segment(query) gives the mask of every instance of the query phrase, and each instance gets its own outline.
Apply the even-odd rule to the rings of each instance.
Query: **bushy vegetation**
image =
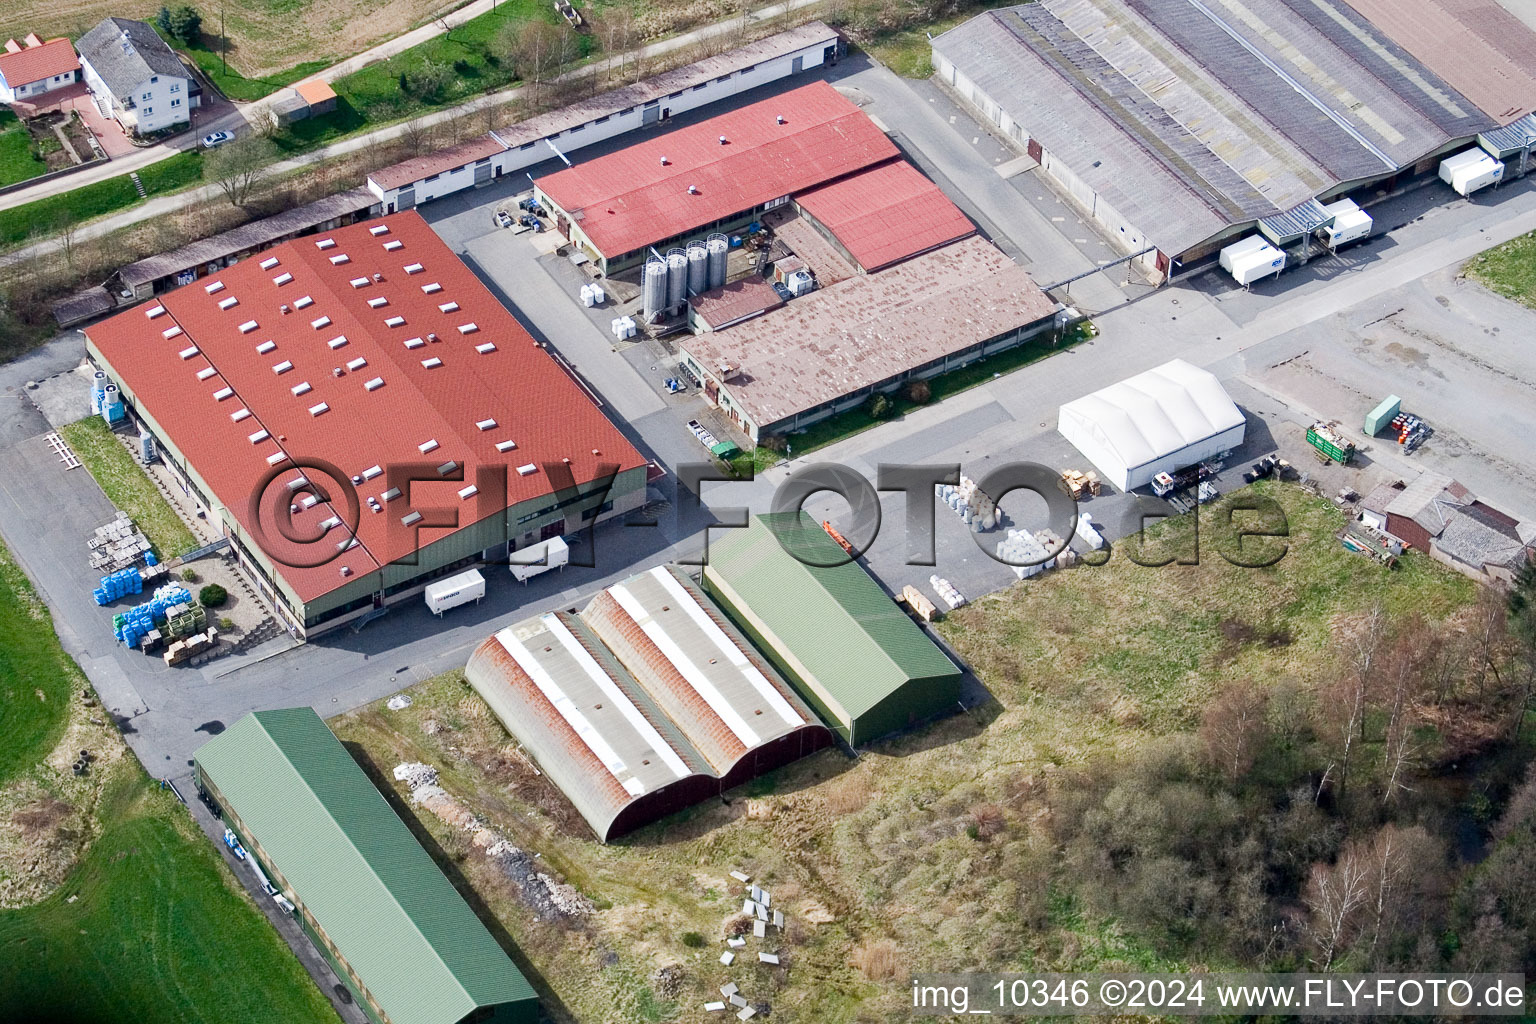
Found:
[[[226,589],[218,584],[208,584],[199,590],[199,603],[206,608],[215,608],[223,606],[227,602],[228,596]]]

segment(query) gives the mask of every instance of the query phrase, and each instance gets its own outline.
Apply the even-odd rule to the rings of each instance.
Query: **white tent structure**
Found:
[[[1125,491],[1147,485],[1157,473],[1184,468],[1242,444],[1246,419],[1214,375],[1185,361],[1177,359],[1061,406],[1057,430],[1094,464],[1102,479]]]

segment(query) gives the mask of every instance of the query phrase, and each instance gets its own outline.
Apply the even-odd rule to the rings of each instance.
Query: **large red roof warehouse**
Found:
[[[577,485],[597,479],[602,463],[630,470],[645,461],[569,375],[543,350],[414,211],[286,243],[87,329],[88,337],[138,404],[157,422],[247,532],[260,538],[277,536],[265,513],[258,533],[249,510],[252,489],[263,476],[294,459],[324,459],[349,477],[362,477],[357,545],[349,548],[345,525],[329,529],[339,557],[316,568],[285,568],[288,545],[268,544],[266,550],[300,598],[307,602],[348,582],[343,565],[358,575],[403,558],[456,528],[412,530],[400,522],[411,510],[453,509],[462,527],[558,489],[543,467],[568,460]],[[419,483],[372,514],[365,499],[385,495],[390,465],[451,463],[446,479]],[[506,467],[506,493],[461,495],[483,465]],[[339,500],[334,508],[323,502],[294,516],[297,532],[318,535],[326,518],[347,515]]]
[[[943,192],[909,163],[895,160],[796,196],[796,204],[831,231],[865,271],[871,272],[972,234],[976,228]]]
[[[606,257],[614,257],[898,156],[898,149],[870,119],[826,82],[816,82],[540,178],[536,184],[551,200],[578,220],[581,229]]]

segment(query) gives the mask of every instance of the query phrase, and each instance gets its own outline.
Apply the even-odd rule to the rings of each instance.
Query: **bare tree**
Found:
[[[1418,706],[1424,690],[1426,669],[1438,644],[1432,628],[1420,618],[1414,617],[1397,630],[1389,650],[1377,663],[1377,688],[1380,706],[1386,716],[1383,731],[1383,803],[1391,803],[1398,793],[1409,789],[1407,775],[1417,756],[1418,750],[1414,735],[1418,725]]]
[[[278,150],[270,140],[251,135],[229,143],[208,153],[204,160],[204,176],[217,184],[232,205],[243,209],[249,202],[255,187],[262,174],[278,157]]]
[[[1367,883],[1370,891],[1367,907],[1369,943],[1364,950],[1366,967],[1379,966],[1378,957],[1396,937],[1415,923],[1419,914],[1418,905],[1425,889],[1443,869],[1444,851],[1421,826],[1402,828],[1388,823],[1373,836],[1364,851],[1363,858],[1368,867]]]
[[[1347,662],[1339,677],[1326,689],[1319,706],[1322,713],[1331,716],[1324,724],[1324,733],[1333,735],[1333,760],[1324,773],[1324,778],[1336,771],[1339,780],[1338,789],[1340,801],[1346,795],[1355,749],[1363,739],[1372,681],[1387,641],[1388,629],[1386,613],[1378,602],[1366,614],[1347,642],[1346,653]]]
[[[434,132],[433,127],[425,122],[422,118],[416,117],[405,122],[401,127],[401,139],[411,156],[419,156],[432,147]]]
[[[1360,913],[1369,901],[1370,864],[1354,843],[1347,845],[1334,864],[1314,864],[1301,898],[1309,911],[1306,929],[1312,944],[1311,962],[1322,971],[1331,971],[1358,929]]]
[[[258,103],[247,109],[247,119],[251,126],[252,134],[265,139],[271,139],[278,135],[283,127],[282,119],[270,105]]]
[[[1234,784],[1251,768],[1268,732],[1266,717],[1268,693],[1252,680],[1242,680],[1224,689],[1205,711],[1199,733],[1208,762]]]

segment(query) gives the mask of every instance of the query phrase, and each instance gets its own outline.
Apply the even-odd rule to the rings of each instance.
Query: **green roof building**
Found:
[[[961,670],[840,547],[810,516],[802,512],[755,515],[746,528],[712,532],[703,577],[705,588],[850,746],[859,745],[953,709],[960,696]]]
[[[195,781],[221,807],[225,823],[293,905],[304,929],[375,1024],[535,1024],[539,1005],[533,988],[318,715],[310,707],[251,713],[203,746],[195,755]]]

